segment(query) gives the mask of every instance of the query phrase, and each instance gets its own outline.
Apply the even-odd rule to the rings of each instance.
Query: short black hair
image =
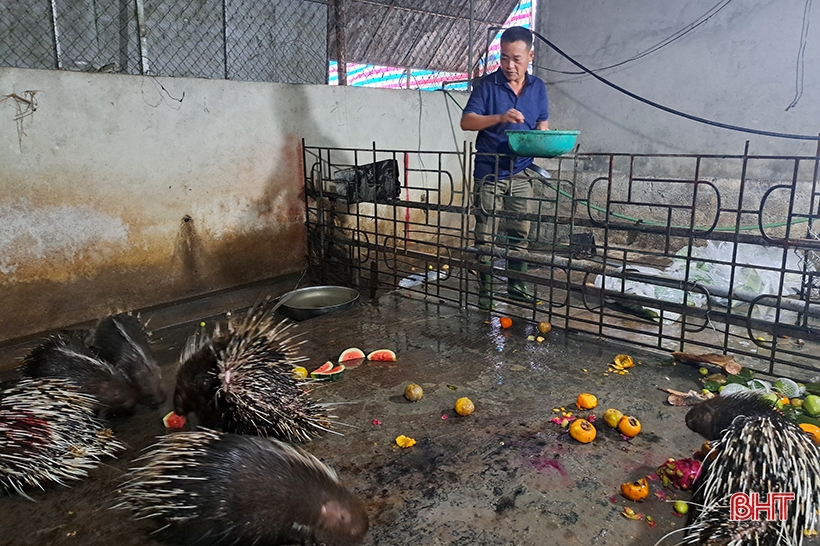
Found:
[[[500,39],[501,43],[510,43],[518,41],[522,41],[526,43],[528,49],[532,49],[533,41],[532,32],[527,28],[519,26],[507,28],[502,34]]]

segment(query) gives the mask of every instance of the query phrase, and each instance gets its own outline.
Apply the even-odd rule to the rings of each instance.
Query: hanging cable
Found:
[[[694,121],[721,128],[735,131],[749,133],[778,138],[784,138],[797,140],[820,141],[820,136],[795,134],[766,131],[723,123],[688,114],[663,105],[637,95],[595,73],[574,59],[537,32],[533,31],[534,35],[557,53],[582,70],[601,82],[626,95],[645,104],[655,107],[668,113]]]
[[[784,111],[788,111],[795,106],[796,106],[803,93],[804,57],[807,40],[809,25],[809,15],[811,8],[812,0],[807,0],[804,9],[802,26],[801,31],[800,46],[798,50],[797,60],[795,89],[795,96],[793,100]]]

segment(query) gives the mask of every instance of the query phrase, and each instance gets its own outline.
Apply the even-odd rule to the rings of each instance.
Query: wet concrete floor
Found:
[[[650,545],[686,523],[674,515],[670,504],[651,493],[644,503],[628,502],[619,495],[619,484],[653,473],[668,457],[686,458],[703,440],[684,425],[685,408],[671,407],[658,387],[688,390],[697,386],[697,369],[674,364],[666,356],[643,353],[613,344],[602,344],[590,337],[553,330],[542,343],[526,340],[536,326],[517,319],[508,330],[500,329],[499,317],[389,294],[374,302],[362,302],[347,310],[302,322],[296,327],[308,341],[302,347],[309,370],[337,357],[348,346],[368,351],[384,348],[397,352],[397,363],[366,363],[345,372],[343,379],[317,387],[313,396],[327,402],[345,402],[335,408],[344,436],[328,435],[304,447],[336,469],[344,482],[366,501],[372,525],[364,544],[382,546],[427,545]],[[0,545],[158,545],[142,523],[132,521],[126,512],[110,509],[116,502],[116,488],[131,460],[165,431],[160,418],[170,410],[170,406],[114,420],[111,428],[130,448],[117,459],[108,461],[83,481],[30,493],[36,503],[18,496],[0,497]],[[644,430],[630,442],[598,420],[596,440],[581,445],[551,420],[560,406],[579,415],[573,403],[580,392],[594,393],[601,402],[596,416],[611,406],[640,419]],[[213,316],[213,305],[193,303],[182,310],[155,310],[154,350],[171,394],[178,356],[184,343],[203,319],[209,325],[225,315]],[[260,290],[282,291],[278,285],[225,296],[222,312],[252,305]],[[605,374],[614,355],[629,352],[639,362],[628,375]],[[475,402],[474,414],[462,418],[453,411],[455,399],[466,396]],[[424,387],[424,398],[412,404],[403,398],[404,387],[412,381]],[[621,513],[626,506],[655,519],[656,526],[624,518]],[[25,346],[0,349],[0,368],[7,367]],[[401,450],[393,440],[402,433],[418,441],[415,446]],[[665,499],[688,498],[686,494],[666,489]],[[659,481],[652,481],[652,492],[662,490]]]

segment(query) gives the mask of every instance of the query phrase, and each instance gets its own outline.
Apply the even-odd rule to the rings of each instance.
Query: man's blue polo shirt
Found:
[[[524,86],[519,97],[514,92],[500,69],[483,78],[475,85],[463,113],[486,115],[502,114],[513,107],[522,113],[525,119],[525,123],[500,123],[478,132],[476,140],[476,149],[479,154],[475,157],[474,178],[494,180],[496,171],[496,157],[479,153],[510,154],[506,130],[534,130],[538,121],[548,120],[548,101],[546,87],[542,80],[526,73]],[[499,158],[498,171],[499,178],[503,180],[522,171],[534,161],[532,157],[503,156]],[[514,157],[513,170],[510,174],[510,157]]]

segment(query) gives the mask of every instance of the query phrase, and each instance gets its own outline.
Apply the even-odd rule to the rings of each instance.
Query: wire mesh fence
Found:
[[[174,2],[167,0],[121,0],[109,3],[91,1],[61,0],[9,1],[3,4],[0,20],[0,65],[24,68],[36,68],[149,75],[298,83],[325,83],[327,78],[326,36],[327,32],[327,3],[319,0],[260,2],[253,0],[203,0],[191,3]]]
[[[503,27],[515,24],[534,27],[534,0],[475,0],[414,2],[410,0],[208,0],[186,3],[163,0],[116,0],[110,3],[93,0],[6,0],[0,4],[0,66],[25,68],[292,83],[340,83],[339,61],[343,63],[341,79],[347,85],[420,89],[467,89],[469,74],[477,76],[498,66],[498,38]]]

